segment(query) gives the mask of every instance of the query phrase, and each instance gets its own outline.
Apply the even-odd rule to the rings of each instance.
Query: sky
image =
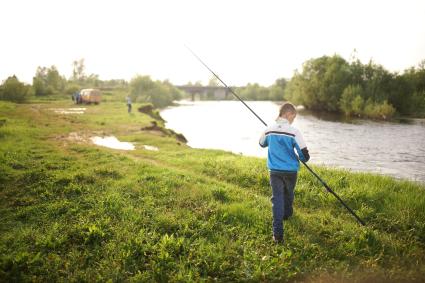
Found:
[[[354,55],[364,63],[372,60],[391,71],[401,72],[425,59],[425,0],[391,0],[387,1],[353,0],[242,1],[234,0],[158,0],[152,1],[132,0],[75,0],[71,1],[57,0],[1,0],[0,5],[0,81],[14,74],[22,81],[31,83],[37,67],[55,65],[61,74],[69,77],[72,72],[72,61],[84,58],[87,74],[98,74],[101,79],[130,79],[137,75],[149,75],[156,80],[169,80],[175,84],[200,81],[205,84],[212,76],[193,56],[184,46],[189,46],[229,85],[243,85],[256,82],[265,85],[272,85],[277,78],[291,78],[295,69],[302,70],[303,61],[322,56],[337,54],[348,60]]]

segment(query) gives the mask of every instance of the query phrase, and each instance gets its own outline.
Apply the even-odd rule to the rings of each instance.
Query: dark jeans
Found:
[[[297,179],[297,172],[274,172],[270,172],[270,182],[272,189],[272,196],[271,200],[272,204],[273,220],[273,233],[275,237],[283,239],[283,235],[284,231],[283,226],[283,220],[287,220],[293,213],[294,191]]]
[[[131,104],[127,104],[128,108],[128,113],[131,113],[132,107],[132,105]]]

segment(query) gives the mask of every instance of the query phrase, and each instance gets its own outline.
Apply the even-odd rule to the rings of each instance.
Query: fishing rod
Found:
[[[334,196],[356,219],[360,224],[364,226],[366,225],[364,221],[347,205],[345,203],[326,183],[326,182],[322,180],[319,175],[314,172],[304,161],[300,160],[308,170],[309,171],[317,178],[326,189],[326,190]],[[227,85],[219,76],[206,65],[196,53],[187,46],[185,45],[186,48],[191,52],[194,57],[198,59],[200,63],[208,69],[225,87],[257,117],[262,123],[265,127],[269,126],[239,97],[232,88]]]

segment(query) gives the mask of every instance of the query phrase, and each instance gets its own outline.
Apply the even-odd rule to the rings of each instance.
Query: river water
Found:
[[[425,182],[425,120],[411,120],[407,123],[379,122],[363,120],[356,120],[348,122],[319,118],[302,110],[297,116],[293,124],[303,135],[311,156],[311,163],[360,171],[372,172],[416,181]],[[161,111],[161,115],[166,121],[166,127],[181,133],[187,138],[189,147],[202,148],[221,149],[248,156],[267,157],[267,150],[260,147],[258,143],[259,138],[265,127],[240,101],[180,101],[178,106],[170,107]],[[263,101],[247,102],[247,104],[268,124],[272,124],[278,112],[279,105],[273,102]]]

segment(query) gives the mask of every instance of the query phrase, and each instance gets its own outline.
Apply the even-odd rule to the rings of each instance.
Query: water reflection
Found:
[[[345,168],[357,171],[367,171],[390,175],[399,178],[406,178],[425,182],[425,124],[423,120],[410,120],[408,124],[391,122],[379,122],[364,120],[347,120],[340,116],[301,111],[293,124],[303,133],[312,157],[312,163]],[[167,121],[167,127],[184,134],[192,147],[222,149],[251,156],[266,157],[267,151],[258,146],[258,138],[265,127],[239,101],[214,101],[190,102],[184,101],[180,106],[168,108],[161,112],[162,117]],[[267,124],[272,124],[278,112],[278,105],[272,102],[246,102],[251,107]]]

